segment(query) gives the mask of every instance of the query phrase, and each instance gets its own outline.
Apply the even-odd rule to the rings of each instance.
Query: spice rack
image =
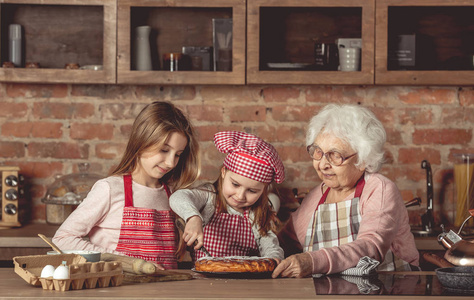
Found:
[[[0,215],[0,229],[21,226],[20,219],[20,202],[23,200],[24,192],[22,185],[24,181],[23,176],[19,174],[20,168],[13,166],[0,166],[0,176],[1,180],[0,185],[1,198],[0,207],[1,208]]]

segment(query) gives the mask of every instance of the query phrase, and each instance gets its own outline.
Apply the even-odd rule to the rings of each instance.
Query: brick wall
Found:
[[[473,129],[474,119],[474,90],[470,88],[448,87],[383,87],[329,86],[137,86],[0,84],[0,165],[18,165],[27,180],[32,210],[32,221],[45,222],[45,207],[40,201],[56,173],[68,174],[78,171],[77,163],[90,162],[92,172],[105,176],[117,162],[127,141],[127,135],[135,117],[145,104],[155,100],[169,100],[183,109],[191,118],[199,133],[203,154],[203,180],[214,180],[217,175],[223,156],[214,149],[212,135],[219,130],[241,130],[256,134],[273,144],[278,150],[284,161],[288,180],[282,184],[282,192],[289,196],[293,187],[303,192],[316,185],[319,180],[305,151],[304,142],[306,124],[310,117],[324,105],[331,102],[358,103],[372,109],[384,124],[388,134],[387,161],[381,172],[396,182],[406,202],[419,195],[423,200],[423,206],[409,208],[411,223],[418,224],[420,215],[426,207],[426,172],[421,167],[421,161],[426,158],[432,165],[434,183],[436,220],[443,223],[452,220],[453,202],[452,170],[454,153],[467,152],[474,153]]]

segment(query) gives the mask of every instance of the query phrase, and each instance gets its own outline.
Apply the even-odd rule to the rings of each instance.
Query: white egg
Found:
[[[53,279],[69,279],[69,269],[68,267],[64,265],[59,265],[54,272],[53,277]]]
[[[55,270],[54,266],[50,265],[46,265],[42,270],[41,272],[41,276],[39,276],[44,278],[53,276]]]

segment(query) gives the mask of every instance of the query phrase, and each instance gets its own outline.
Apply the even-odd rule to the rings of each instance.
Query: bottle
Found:
[[[135,33],[134,62],[134,69],[136,70],[147,71],[152,70],[151,53],[149,37],[150,36],[151,28],[150,26],[140,26],[135,29]]]
[[[11,62],[16,66],[14,67],[22,67],[22,30],[21,25],[17,24],[10,24],[9,29],[9,58]]]

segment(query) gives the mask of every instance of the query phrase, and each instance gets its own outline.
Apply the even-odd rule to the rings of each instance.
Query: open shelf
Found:
[[[378,0],[376,14],[377,23],[376,32],[376,84],[441,85],[471,85],[474,80],[474,67],[473,63],[474,47],[474,2],[470,1],[452,0],[448,1],[440,0]]]
[[[1,61],[2,65],[9,60],[9,24],[20,24],[22,28],[23,65],[13,68],[0,67],[0,81],[7,82],[37,82],[60,83],[115,83],[116,31],[116,6],[114,0],[85,0],[81,1],[53,0],[12,1],[6,0],[0,4],[1,16]],[[76,64],[80,66],[101,66],[101,70],[79,69],[65,69],[66,64]],[[26,68],[26,63],[37,63],[41,68]]]
[[[341,0],[336,1],[316,0],[289,1],[285,0],[257,0],[248,2],[248,19],[247,36],[248,40],[247,57],[247,82],[253,84],[373,84],[374,80],[374,1],[355,1]],[[333,43],[342,38],[361,39],[361,62],[359,71],[349,72],[343,72],[336,69],[327,70],[315,64],[315,43]]]
[[[218,0],[205,2],[197,0],[177,0],[172,2],[165,0],[118,0],[118,59],[117,63],[118,75],[118,83],[137,84],[245,84],[245,1],[237,0]],[[232,67],[230,71],[197,71],[185,70],[171,71],[164,68],[163,57],[164,53],[181,53],[183,46],[190,47],[213,47],[213,19],[232,19]],[[152,69],[144,71],[140,70],[135,70],[133,61],[134,53],[133,42],[135,38],[134,29],[139,26],[151,26],[150,42]]]

